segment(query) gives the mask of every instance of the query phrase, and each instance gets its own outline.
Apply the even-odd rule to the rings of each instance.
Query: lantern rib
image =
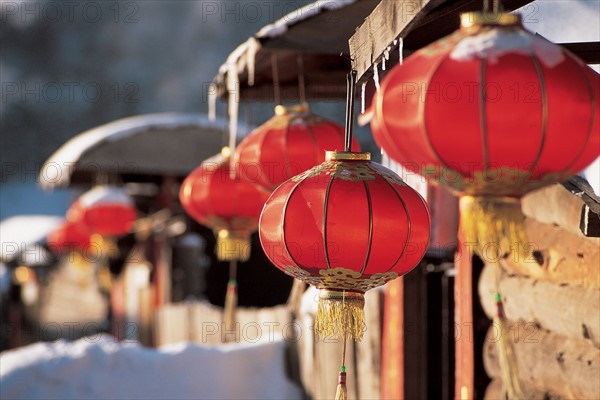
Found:
[[[595,111],[596,104],[598,100],[594,95],[592,84],[587,76],[580,67],[577,72],[582,76],[588,90],[590,97],[591,113],[590,124],[587,136],[585,142],[581,147],[578,153],[566,167],[562,169],[559,173],[561,175],[566,172],[576,173],[571,171],[571,167],[576,163],[581,155],[584,151],[587,146],[592,135],[595,122],[596,118],[598,117]],[[570,57],[572,61],[574,61],[572,57]]]
[[[373,212],[371,196],[369,187],[366,179],[363,183],[365,190],[368,208],[369,218],[368,246],[365,258],[364,264],[360,272],[363,274],[367,267],[371,252],[373,233]]]
[[[451,169],[449,165],[442,157],[434,145],[428,133],[427,120],[425,117],[426,106],[427,96],[427,89],[420,106],[421,110],[420,114],[423,115],[423,122],[424,136],[426,140],[428,146],[430,150],[437,159],[438,163],[446,170],[450,170]],[[447,59],[447,55],[442,57],[431,73],[426,81],[429,84],[435,75],[436,75],[444,61]]]
[[[319,164],[318,143],[317,141],[311,125],[307,124],[307,129],[311,138],[312,143],[313,141],[314,158],[313,165],[315,165]]]
[[[384,180],[394,192],[402,205],[406,215],[407,219],[407,231],[406,240],[403,248],[400,254],[391,267],[384,272],[389,272],[395,268],[395,267],[400,261],[402,257],[405,253],[411,236],[411,220],[409,212],[407,207],[404,201],[392,183],[388,181],[386,177],[382,176]]]
[[[490,160],[488,138],[488,128],[486,111],[486,105],[487,105],[485,93],[485,89],[486,67],[485,59],[480,58],[480,86],[479,90],[480,96],[480,113],[481,131],[482,139],[483,161],[483,167],[484,171],[488,170],[490,164]]]
[[[323,231],[324,253],[327,269],[331,269],[330,261],[328,252],[327,237],[327,223],[328,209],[329,197],[331,189],[332,184],[335,178],[333,175],[332,175],[327,185],[324,202],[323,223]]]
[[[534,66],[540,82],[541,93],[542,99],[542,131],[541,140],[536,157],[534,161],[528,171],[528,177],[531,177],[535,172],[543,153],[544,147],[546,143],[547,131],[548,108],[547,95],[547,89],[546,84],[541,66],[538,60],[534,54],[530,54],[531,59]]]
[[[288,247],[285,232],[285,217],[287,214],[287,207],[290,200],[293,194],[299,186],[304,180],[305,179],[299,180],[292,189],[289,194],[286,198],[282,211],[283,218],[281,220],[281,224],[282,240],[284,247],[289,259],[294,263],[297,268],[301,268],[299,264],[293,257]]]

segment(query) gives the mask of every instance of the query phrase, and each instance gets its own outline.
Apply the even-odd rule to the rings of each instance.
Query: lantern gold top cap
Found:
[[[501,12],[470,12],[466,13],[462,13],[460,17],[461,19],[461,28],[470,28],[482,26],[521,26],[521,16],[518,14],[513,14]]]
[[[329,161],[371,161],[371,156],[370,152],[346,152],[330,151],[326,151],[326,160]]]
[[[275,114],[279,116],[285,115],[291,113],[305,113],[309,111],[309,108],[307,103],[303,103],[287,107],[282,105],[277,105],[275,108]]]

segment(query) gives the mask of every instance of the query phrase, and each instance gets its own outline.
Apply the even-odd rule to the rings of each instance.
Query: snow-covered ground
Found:
[[[147,349],[135,343],[119,343],[112,336],[86,337],[75,342],[59,341],[51,343],[39,343],[0,354],[0,396],[3,400],[14,399],[79,399],[297,399],[302,398],[301,389],[285,377],[285,341],[266,341],[253,344],[229,344],[214,346],[190,344],[173,345],[158,349]]]

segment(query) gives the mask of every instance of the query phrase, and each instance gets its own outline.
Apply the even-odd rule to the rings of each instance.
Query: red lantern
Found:
[[[87,226],[92,232],[105,236],[113,236],[126,234],[133,227],[136,217],[136,211],[132,199],[127,195],[123,189],[105,186],[97,186],[80,196],[78,200],[72,204],[67,213],[67,219],[72,222]]]
[[[363,318],[364,292],[407,273],[416,266],[423,256],[429,240],[430,220],[427,206],[418,193],[408,186],[392,171],[370,161],[370,153],[327,152],[327,161],[287,181],[275,190],[265,205],[261,217],[259,231],[262,246],[269,259],[284,272],[321,289],[316,328],[322,334],[337,336],[349,335],[357,339],[362,337],[364,326]],[[351,317],[341,318],[346,312]]]
[[[65,223],[47,235],[47,243],[49,248],[56,253],[63,253],[75,250],[84,250],[90,246],[92,242],[91,238],[92,236],[91,232],[83,225],[66,221]]]
[[[344,129],[340,126],[308,111],[306,104],[288,108],[278,105],[275,109],[275,116],[248,135],[238,146],[236,152],[236,165],[237,173],[241,178],[259,184],[270,191],[288,179],[324,161],[324,155],[326,150],[344,149]],[[356,151],[360,150],[358,142],[353,140],[352,148]]]
[[[257,229],[260,212],[269,194],[254,184],[232,177],[228,159],[219,155],[205,161],[185,179],[181,187],[179,196],[182,204],[187,213],[200,223],[211,228],[217,236],[217,242],[216,253],[219,260],[237,260],[246,261],[250,255],[250,234]]]
[[[375,112],[372,129],[376,141],[391,157],[409,169],[464,196],[461,200],[461,223],[469,242],[478,243],[478,251],[489,242],[497,243],[504,253],[516,242],[525,241],[515,228],[522,220],[518,198],[526,193],[549,184],[562,181],[584,168],[600,154],[600,131],[599,127],[600,85],[598,75],[582,61],[561,47],[524,30],[517,14],[469,14],[462,15],[462,26],[460,30],[416,52],[387,75],[375,100]]]

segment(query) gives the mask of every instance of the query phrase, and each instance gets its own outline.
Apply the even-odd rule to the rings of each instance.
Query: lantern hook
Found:
[[[350,153],[352,145],[353,130],[354,124],[354,112],[355,90],[356,83],[357,71],[353,69],[347,76],[347,89],[346,110],[345,133],[345,151]]]

